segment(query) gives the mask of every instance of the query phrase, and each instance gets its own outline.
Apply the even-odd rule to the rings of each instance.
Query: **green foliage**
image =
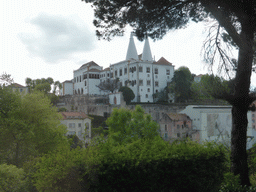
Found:
[[[190,89],[192,81],[192,76],[190,70],[186,67],[180,67],[179,69],[174,72],[174,77],[173,77],[169,87],[171,93],[173,93],[175,98],[175,102],[183,102],[188,101],[191,97],[191,93]]]
[[[42,93],[35,93],[22,96],[16,93],[13,93],[9,88],[0,88],[0,133],[1,146],[0,151],[0,162],[4,164],[4,162],[13,164],[19,167],[21,167],[24,162],[32,158],[56,149],[57,146],[61,144],[67,144],[67,141],[64,135],[66,132],[66,128],[60,124],[61,115],[57,114],[57,109],[52,106],[48,98]]]
[[[66,112],[68,110],[64,107],[60,108],[58,108],[58,112]]]
[[[164,102],[168,102],[168,95],[169,91],[167,85],[165,88],[158,92],[153,94],[153,98],[154,97],[156,102],[160,103]]]
[[[77,148],[78,147],[82,148],[83,146],[83,142],[79,139],[77,135],[68,135],[67,137],[70,141],[70,148],[73,149]]]
[[[250,186],[251,187],[245,186],[241,186],[240,183],[239,175],[236,175],[236,176],[232,173],[228,172],[224,174],[224,179],[221,185],[219,192],[254,192],[256,191],[256,187]]]
[[[5,86],[9,85],[13,83],[13,79],[12,79],[10,74],[4,73],[1,75],[0,76],[0,86]]]
[[[193,82],[191,88],[193,99],[197,101],[207,100],[224,99],[228,96],[227,95],[233,94],[234,90],[234,80],[227,81],[220,77],[212,75],[210,75],[206,74],[208,75],[203,75],[200,82]]]
[[[105,124],[106,118],[102,116],[93,115],[89,115],[91,119],[91,124],[93,128],[97,128],[101,126],[104,127],[106,127],[106,122]]]
[[[109,128],[108,134],[108,141],[117,144],[121,144],[130,143],[136,140],[143,138],[149,138],[160,137],[158,132],[159,128],[159,125],[155,122],[154,122],[149,114],[145,114],[143,108],[142,110],[141,106],[137,105],[134,111],[122,108],[118,109],[117,108],[113,109],[113,111],[111,115],[107,120],[106,122]]]
[[[78,148],[71,150],[67,147],[62,147],[57,150],[40,158],[40,161],[36,165],[37,170],[34,176],[35,185],[38,191],[47,191],[51,192],[60,191],[64,192],[77,191],[82,191],[83,184],[81,182],[82,176],[85,172],[84,170],[82,174],[79,169],[83,165],[87,155],[87,152],[83,153],[84,149]]]
[[[27,181],[24,170],[22,168],[18,168],[14,165],[0,164],[0,191],[9,192],[23,192],[27,191]]]
[[[31,93],[33,91],[41,91],[45,93],[50,93],[51,89],[53,92],[53,94],[57,94],[56,93],[57,88],[60,89],[62,88],[62,84],[58,81],[53,82],[55,81],[50,77],[49,76],[46,80],[45,78],[40,79],[36,79],[32,80],[31,78],[26,78],[26,84],[30,89]],[[51,87],[51,86],[53,86],[53,91]]]
[[[158,137],[151,139],[140,139],[126,145],[120,145],[116,146],[103,144],[97,149],[100,150],[97,162],[101,162],[98,174],[98,181],[91,186],[98,191],[154,191],[216,191],[219,187],[223,178],[223,172],[227,170],[225,163],[226,159],[224,148],[220,145],[217,145],[213,143],[206,143],[201,145],[191,141],[186,141],[178,143],[169,144]]]
[[[127,103],[125,104],[130,104],[131,101],[135,98],[135,94],[134,93],[129,87],[126,86],[122,87],[118,90],[123,93],[123,97],[125,102]]]

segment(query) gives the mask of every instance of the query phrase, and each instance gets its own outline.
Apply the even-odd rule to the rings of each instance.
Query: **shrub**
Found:
[[[212,143],[206,143],[202,145],[189,141],[179,143],[175,143],[171,145],[158,138],[153,139],[141,139],[126,145],[112,146],[102,145],[100,153],[100,165],[98,175],[98,183],[95,185],[91,185],[98,191],[178,191],[195,191],[199,192],[210,191],[216,191],[218,190],[223,179],[223,174],[226,170],[225,162],[226,158],[223,146]]]
[[[236,175],[236,176],[232,173],[228,172],[224,174],[224,179],[221,185],[219,192],[254,192],[256,191],[256,187],[250,186],[251,187],[245,186],[241,186],[240,183],[239,175]]]
[[[0,167],[0,191],[11,192],[25,192],[27,188],[27,181],[24,170],[22,168],[18,168],[14,165],[1,164]]]

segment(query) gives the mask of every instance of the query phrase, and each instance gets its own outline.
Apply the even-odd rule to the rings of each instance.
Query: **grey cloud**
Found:
[[[57,62],[62,60],[71,59],[74,53],[79,53],[93,50],[95,46],[96,39],[94,35],[94,31],[90,30],[84,22],[77,16],[73,16],[67,17],[54,15],[40,14],[35,19],[30,20],[30,24],[34,25],[39,29],[39,33],[20,33],[19,37],[26,46],[30,53],[36,56],[43,58],[46,62],[53,63]]]

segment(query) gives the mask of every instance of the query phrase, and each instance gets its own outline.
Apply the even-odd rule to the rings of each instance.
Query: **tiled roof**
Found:
[[[17,83],[14,83],[9,86],[14,87],[18,87],[16,88],[20,87],[19,88],[21,87],[23,88],[25,87]]]
[[[89,118],[88,115],[84,114],[86,113],[80,112],[60,112],[62,115],[64,120],[65,119],[84,119]]]
[[[163,57],[161,57],[156,63],[155,61],[156,64],[167,65],[171,65],[173,64],[168,61]]]
[[[179,121],[190,120],[192,120],[185,114],[172,113],[168,114],[167,114],[169,118],[175,121]]]
[[[110,71],[110,67],[106,68],[103,70],[101,71]]]
[[[93,61],[90,61],[90,62],[83,64],[80,68],[80,69],[86,66],[100,66]]]

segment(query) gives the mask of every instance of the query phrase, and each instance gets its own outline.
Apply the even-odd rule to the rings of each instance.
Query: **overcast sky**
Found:
[[[1,56],[0,73],[5,72],[13,77],[15,82],[25,86],[26,76],[34,79],[51,77],[56,81],[62,82],[73,78],[73,70],[77,69],[86,62],[93,61],[105,68],[112,64],[116,63],[125,59],[131,29],[127,27],[127,31],[123,37],[116,37],[111,41],[98,40],[95,34],[95,28],[92,23],[94,14],[91,6],[80,0],[42,0],[38,1],[28,0],[17,1],[1,0],[2,15],[1,20],[2,21],[1,38]],[[177,68],[181,66],[186,66],[195,74],[203,74],[208,72],[208,65],[202,61],[203,57],[201,53],[203,42],[207,33],[207,28],[204,23],[192,23],[185,29],[170,31],[163,39],[153,42],[150,38],[150,45],[152,53],[156,61],[163,56]],[[144,42],[140,42],[135,38],[135,43],[138,54],[142,53]]]

